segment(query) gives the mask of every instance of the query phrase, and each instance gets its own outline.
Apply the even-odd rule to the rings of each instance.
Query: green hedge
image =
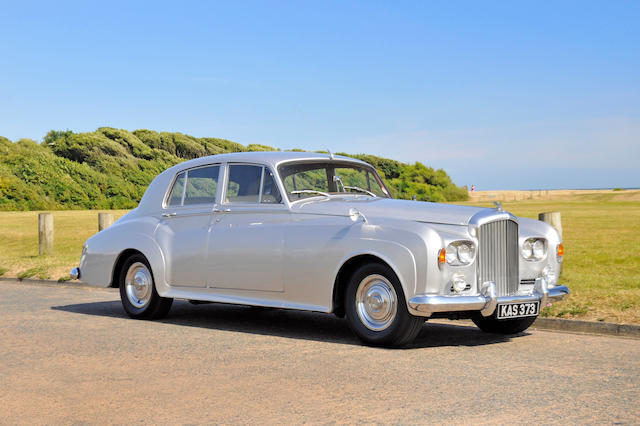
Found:
[[[267,145],[252,144],[245,146],[228,140],[213,138],[197,138],[179,133],[157,132],[143,129],[130,132],[126,130],[103,127],[88,133],[74,133],[70,131],[50,131],[41,144],[29,139],[23,139],[13,142],[0,136],[0,210],[89,209],[128,209],[136,206],[148,185],[155,176],[167,168],[188,159],[229,152],[256,151],[271,151],[276,149]],[[418,163],[412,165],[367,154],[349,155],[367,162],[376,167],[394,195],[399,198],[409,199],[415,196],[421,201],[452,201],[468,199],[467,191],[455,185],[443,170],[435,170]]]

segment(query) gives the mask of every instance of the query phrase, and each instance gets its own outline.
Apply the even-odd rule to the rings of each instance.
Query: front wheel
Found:
[[[413,316],[408,311],[402,288],[396,275],[388,266],[371,262],[362,266],[355,271],[351,278],[346,290],[345,301],[345,312],[350,327],[357,337],[367,344],[378,346],[403,346],[413,341],[419,332],[424,321],[422,317]]]
[[[495,316],[484,317],[480,314],[476,314],[472,318],[473,323],[484,332],[500,334],[517,334],[527,329],[534,323],[538,316],[510,319],[496,319]]]
[[[156,290],[152,273],[147,259],[142,254],[137,254],[129,257],[124,264],[120,274],[119,287],[122,304],[126,312],[131,318],[140,319],[157,319],[162,318],[167,315],[172,305],[173,299],[159,296]]]

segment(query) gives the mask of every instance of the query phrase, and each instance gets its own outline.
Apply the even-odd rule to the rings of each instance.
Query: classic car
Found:
[[[516,217],[500,208],[484,208],[394,199],[374,167],[362,161],[335,155],[291,152],[247,152],[209,156],[187,161],[162,172],[151,182],[137,208],[86,241],[78,267],[70,275],[94,286],[118,287],[125,312],[132,318],[154,319],[166,316],[175,298],[193,301],[217,302],[330,313],[345,318],[355,335],[368,345],[404,346],[414,340],[426,318],[471,319],[482,330],[495,333],[519,333],[531,325],[548,301],[560,299],[570,291],[558,283],[563,257],[563,245],[558,233],[545,222]]]

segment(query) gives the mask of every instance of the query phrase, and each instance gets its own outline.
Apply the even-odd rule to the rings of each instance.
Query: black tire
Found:
[[[488,317],[484,317],[478,313],[471,318],[474,324],[484,332],[507,335],[510,334],[516,334],[522,332],[531,326],[536,320],[537,316],[509,319],[499,319],[495,318],[495,314]]]
[[[365,343],[374,346],[398,347],[411,343],[419,333],[424,322],[424,318],[411,315],[408,310],[403,290],[395,273],[386,265],[375,263],[368,263],[358,268],[351,277],[345,292],[345,312],[349,326],[356,336]],[[384,291],[390,284],[393,291],[389,288],[388,295],[395,295],[395,314],[391,314],[394,310],[385,308],[392,305],[391,303],[383,304],[381,311],[388,313],[383,320],[367,323],[367,318],[371,319],[365,305],[371,308],[371,304],[361,303],[360,310],[357,300],[363,300],[358,295],[358,291],[361,285],[363,290],[368,288],[372,291],[370,286],[377,286]],[[376,324],[384,328],[376,330]]]
[[[146,258],[141,254],[136,254],[129,257],[124,263],[119,275],[119,285],[120,295],[123,307],[126,312],[131,318],[138,319],[159,319],[164,317],[168,314],[173,302],[173,298],[166,298],[159,296],[156,290],[152,271]],[[135,286],[127,285],[127,275],[130,273],[139,272],[142,279],[150,281],[145,285],[140,287],[146,289],[138,291],[138,295],[143,297],[134,302]]]

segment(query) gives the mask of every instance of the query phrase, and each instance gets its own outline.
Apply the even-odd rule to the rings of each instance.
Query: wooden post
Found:
[[[112,225],[114,221],[114,218],[112,213],[99,213],[98,216],[98,223],[99,231],[101,231],[106,228]]]
[[[561,212],[543,212],[538,215],[538,219],[549,224],[556,229],[562,239],[562,233]]]
[[[54,241],[54,224],[53,217],[52,213],[40,213],[38,216],[38,225],[39,247],[39,255],[51,254],[53,253]]]

